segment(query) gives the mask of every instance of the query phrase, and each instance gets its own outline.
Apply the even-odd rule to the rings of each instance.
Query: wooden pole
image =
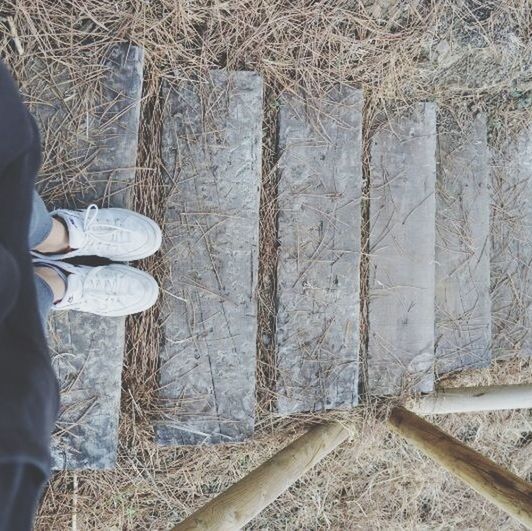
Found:
[[[422,415],[457,413],[532,408],[532,384],[522,384],[520,385],[503,385],[479,387],[467,387],[443,389],[433,394],[410,398],[406,405],[407,409]]]
[[[438,463],[451,473],[459,478],[481,495],[515,518],[527,527],[532,529],[532,484],[526,482],[444,432],[435,426],[402,407],[394,407],[388,420],[392,430],[400,435]]]
[[[349,432],[338,423],[330,422],[315,427],[286,447],[260,466],[173,528],[173,531],[207,530],[212,531],[234,531],[241,528],[271,503],[312,467],[349,437]]]

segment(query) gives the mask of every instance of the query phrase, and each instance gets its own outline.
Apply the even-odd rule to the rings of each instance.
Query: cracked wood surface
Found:
[[[187,82],[176,88],[165,87],[162,150],[169,191],[164,245],[169,267],[169,277],[165,287],[163,319],[164,343],[161,351],[160,390],[162,417],[155,425],[159,444],[204,444],[240,441],[252,435],[254,427],[256,345],[256,289],[258,261],[258,222],[261,173],[262,107],[262,80],[255,72],[228,72],[221,70],[211,72],[207,81],[202,83]]]
[[[486,116],[480,114],[459,126],[449,115],[440,114],[438,126],[438,155],[436,224],[436,373],[441,374],[460,369],[486,367],[491,359],[491,321],[489,237],[490,200]]]
[[[93,201],[101,206],[130,207],[131,191],[134,184],[142,87],[143,49],[126,44],[113,46],[103,61],[99,79],[89,81],[90,97],[79,92],[87,89],[87,85],[74,82],[61,67],[56,71],[52,65],[37,62],[29,69],[26,90],[30,104],[40,127],[45,157],[58,158],[52,165],[59,171],[72,171],[76,166],[75,178],[82,184],[78,188],[55,190],[60,184],[52,178],[47,181],[45,190],[52,198],[53,207],[83,208]],[[52,313],[49,323],[49,341],[53,364],[61,385],[61,407],[53,449],[53,466],[57,469],[108,469],[114,467],[117,455],[121,378],[125,339],[125,318],[106,318],[84,313],[70,311]],[[81,121],[73,120],[81,115],[74,107],[81,101],[90,101]],[[53,201],[58,195],[62,202]]]
[[[335,87],[322,101],[318,110],[309,101],[286,95],[282,98],[279,121],[279,245],[276,337],[278,354],[277,409],[282,415],[295,412],[354,407],[358,400],[359,287],[360,230],[362,97],[361,91],[346,87]]]
[[[368,353],[369,393],[376,395],[397,394],[405,385],[419,391],[431,391],[433,387],[435,286],[434,281],[435,237],[436,109],[433,103],[415,104],[413,111],[392,116],[376,132],[371,142],[370,235],[369,332]]]

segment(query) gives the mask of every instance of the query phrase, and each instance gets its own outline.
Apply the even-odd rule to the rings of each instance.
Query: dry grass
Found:
[[[338,81],[363,87],[366,98],[366,123],[369,127],[375,111],[426,99],[435,100],[443,108],[489,111],[491,143],[499,147],[503,135],[529,121],[532,53],[528,39],[532,8],[527,0],[488,1],[472,0],[441,1],[253,0],[228,1],[172,0],[9,0],[0,7],[0,51],[24,85],[29,82],[25,68],[28,58],[37,57],[83,86],[87,97],[73,104],[71,120],[81,120],[98,81],[100,60],[112,44],[126,39],[145,47],[146,57],[139,168],[135,194],[137,208],[161,221],[163,203],[159,151],[160,112],[158,95],[162,81],[178,67],[182,77],[200,75],[211,67],[258,70],[266,86],[261,224],[261,266],[259,288],[258,430],[256,438],[247,444],[200,449],[159,449],[153,445],[150,418],[155,402],[158,336],[158,310],[129,321],[129,345],[124,373],[119,464],[115,472],[60,473],[53,478],[40,511],[37,528],[45,530],[82,529],[164,529],[213,496],[304,430],[311,418],[276,419],[270,412],[273,376],[276,246],[276,199],[275,140],[277,97],[280,91],[304,88],[318,95]],[[349,414],[354,427],[353,438],[274,503],[250,525],[248,529],[409,529],[430,528],[518,529],[517,525],[391,434],[369,409]],[[530,450],[531,417],[525,412],[454,416],[436,422],[529,480],[532,469]],[[45,131],[46,145],[54,147],[46,157],[41,179],[50,198],[58,198],[81,187],[79,161],[62,159],[61,131]],[[495,363],[492,369],[463,374],[446,384],[532,381],[531,363],[514,359]],[[164,274],[164,265],[153,259],[145,263],[160,279]],[[513,354],[519,345],[514,342],[504,353]]]

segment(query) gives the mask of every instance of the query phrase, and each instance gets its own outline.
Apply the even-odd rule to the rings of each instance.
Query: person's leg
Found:
[[[30,223],[29,242],[30,250],[34,250],[40,253],[47,254],[63,252],[69,250],[69,237],[66,225],[49,213],[42,199],[36,191],[34,191],[32,202],[32,214]]]
[[[34,189],[32,200],[32,212],[30,221],[29,238],[29,245],[31,250],[38,250],[45,253],[48,249],[52,252],[57,252],[58,249],[64,248],[68,248],[68,241],[65,246],[64,239],[67,237],[66,230],[63,225],[52,217],[38,193]],[[64,294],[64,283],[60,278],[56,279],[57,275],[51,268],[36,268],[34,278],[36,289],[38,307],[41,320],[44,326],[46,322],[48,314],[54,302],[63,296],[58,293],[62,290]],[[63,285],[62,289],[60,286],[61,281]]]
[[[29,248],[32,250],[36,248],[50,236],[53,226],[53,219],[39,194],[34,189],[32,200],[32,212],[30,220],[29,241]]]
[[[44,328],[47,321],[48,315],[53,305],[55,300],[61,300],[56,298],[53,287],[53,280],[54,271],[49,268],[35,268],[34,280],[36,289],[38,308],[42,323]],[[63,288],[63,294],[64,292],[64,286]]]
[[[1,463],[0,468],[0,531],[31,531],[32,523],[39,499],[43,490],[46,478],[41,470],[31,464],[23,463]]]
[[[32,513],[40,491],[40,486],[50,473],[50,441],[59,408],[59,390],[39,315],[35,290],[33,265],[28,246],[34,183],[40,163],[40,144],[38,132],[6,69],[0,63],[0,205],[0,242],[10,256],[1,269],[9,271],[15,266],[19,286],[14,292],[7,289],[8,303],[0,297],[0,383],[0,529],[30,529]],[[36,467],[41,473],[39,479],[18,470],[17,465]],[[0,283],[15,282],[12,274],[7,278],[1,278]],[[15,514],[11,509],[8,504],[14,506]]]
[[[20,275],[15,258],[5,247],[1,242],[0,245],[0,324],[10,312],[16,303],[20,287]]]

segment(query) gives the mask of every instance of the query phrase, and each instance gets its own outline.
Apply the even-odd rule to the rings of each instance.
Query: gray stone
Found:
[[[261,175],[262,104],[262,80],[255,72],[229,72],[221,70],[211,72],[206,82],[187,82],[173,88],[165,87],[162,151],[169,188],[164,247],[169,267],[169,276],[164,292],[163,328],[164,342],[161,352],[160,391],[162,417],[156,424],[157,441],[163,445],[206,444],[240,441],[252,435],[254,428],[256,347],[256,289],[258,261],[258,218]]]
[[[389,117],[385,124],[379,128],[372,139],[370,175],[371,180],[370,199],[370,277],[369,294],[368,391],[375,395],[397,394],[405,387],[421,391],[429,391],[433,389],[435,287],[434,282],[435,239],[436,109],[434,103],[415,104],[412,111]]]
[[[486,116],[481,114],[468,118],[468,123],[456,124],[451,117],[441,114],[438,125],[438,155],[436,223],[436,372],[440,374],[460,369],[486,367],[491,361],[491,319],[489,239],[490,200]]]
[[[528,356],[532,355],[532,164],[532,126],[527,126],[494,153],[492,164],[492,179],[494,190],[494,200],[491,263],[492,286],[493,354],[497,357],[508,357],[517,353]]]
[[[359,293],[361,167],[362,91],[346,87],[335,87],[316,110],[308,101],[286,95],[282,99],[279,120],[279,251],[277,296],[278,302],[276,333],[278,358],[277,409],[282,414],[338,408],[350,408],[358,403]]]
[[[127,207],[131,205],[131,190],[134,183],[142,86],[143,52],[140,48],[124,44],[111,48],[103,64],[103,70],[93,89],[95,97],[90,106],[91,112],[82,123],[68,118],[72,115],[71,102],[76,96],[76,84],[61,71],[55,75],[45,66],[37,64],[33,66],[31,93],[35,96],[32,107],[42,132],[45,156],[52,156],[57,144],[63,142],[62,158],[79,160],[80,171],[79,178],[83,180],[84,186],[55,201],[55,206],[83,207],[94,201],[101,206]],[[50,318],[49,340],[53,361],[61,385],[61,409],[53,451],[54,467],[58,469],[105,469],[113,467],[116,460],[118,440],[118,427],[125,328],[125,318],[105,318],[78,312],[54,312]],[[54,183],[51,179],[47,184],[52,195]]]

